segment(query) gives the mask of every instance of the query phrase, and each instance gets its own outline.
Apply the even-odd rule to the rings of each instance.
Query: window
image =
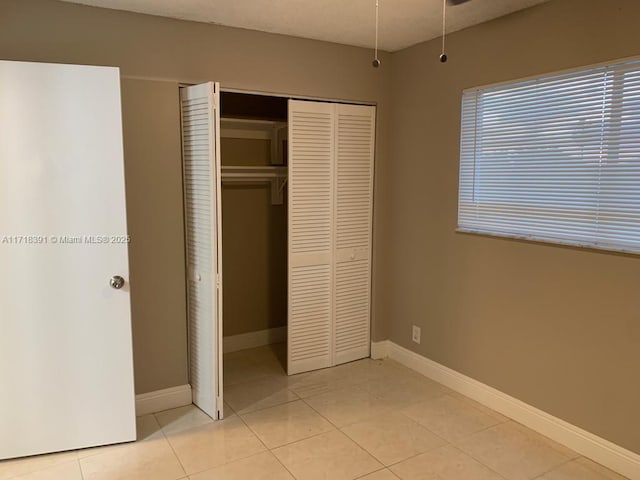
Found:
[[[459,231],[475,232],[640,253],[640,59],[496,86],[466,90],[463,95],[458,224]]]

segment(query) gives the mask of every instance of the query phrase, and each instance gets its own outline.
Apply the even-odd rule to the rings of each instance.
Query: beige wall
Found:
[[[176,94],[179,86],[175,83],[132,80],[122,80],[122,91],[124,144],[128,227],[132,242],[129,250],[134,352],[136,392],[154,391],[160,385],[183,385],[187,376],[186,308],[182,188],[181,152],[180,133],[176,129],[176,117],[180,117]]]
[[[271,190],[269,184],[255,185],[223,184],[222,192],[223,226],[223,271],[224,279],[223,300],[224,312],[223,331],[225,337],[277,327],[285,326],[287,319],[287,227],[286,202],[281,205],[271,205]],[[221,143],[222,165],[271,165],[271,143],[267,140],[222,138]]]
[[[390,338],[397,343],[632,450],[640,454],[640,383],[638,379],[640,363],[640,257],[613,254],[456,233],[457,187],[461,90],[470,87],[640,54],[640,3],[636,0],[554,0],[546,4],[449,36],[449,64],[440,65],[438,39],[392,55],[392,168],[388,169],[392,218],[388,264],[392,267],[387,293]],[[422,345],[411,343],[411,324],[422,326]]]
[[[120,66],[123,76],[158,77],[190,82],[219,80],[223,87],[356,101],[378,102],[378,122],[374,272],[387,279],[383,257],[387,228],[385,224],[387,198],[384,179],[388,176],[386,118],[390,80],[387,55],[382,54],[383,68],[371,68],[372,52],[364,49],[230,28],[69,4],[50,0],[0,0],[0,55],[1,59]],[[136,392],[141,393],[187,383],[186,354],[184,270],[182,198],[179,188],[180,157],[176,148],[179,118],[171,113],[177,102],[176,84],[138,80],[123,82],[127,186],[129,221],[133,238],[130,249],[131,265]],[[385,339],[383,303],[374,300],[373,339]]]

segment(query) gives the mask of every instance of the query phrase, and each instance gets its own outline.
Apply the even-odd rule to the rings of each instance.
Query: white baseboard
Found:
[[[386,341],[374,342],[371,343],[371,359],[381,359],[389,357],[389,347],[391,343],[389,340],[384,340]]]
[[[388,357],[482,404],[583,455],[633,480],[640,480],[640,455],[637,454],[523,402],[489,386],[387,340],[387,341],[372,343],[372,358]]]
[[[140,416],[188,405],[192,404],[192,394],[190,385],[182,385],[152,392],[136,395],[136,415]]]
[[[270,344],[283,342],[286,340],[287,332],[286,327],[279,327],[258,331],[250,332],[243,334],[225,337],[223,339],[223,352],[228,353],[251,348],[254,348]]]

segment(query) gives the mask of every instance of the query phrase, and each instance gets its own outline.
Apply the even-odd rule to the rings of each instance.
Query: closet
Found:
[[[287,148],[287,98],[223,92],[221,96],[221,110],[220,133],[221,157],[223,270],[225,274],[223,293],[224,314],[223,321],[223,346],[225,353],[258,346],[262,343],[284,342],[286,338],[287,307]],[[282,358],[282,374],[285,375],[286,359]],[[227,383],[238,381],[227,373]],[[242,372],[233,371],[234,377]]]
[[[218,83],[182,88],[181,95],[188,275],[190,364],[194,402],[213,417],[221,417],[223,387],[222,348],[243,335],[276,330],[286,333],[286,373],[291,375],[353,361],[370,356],[370,319],[375,106],[369,106],[231,93],[224,93],[221,101]]]

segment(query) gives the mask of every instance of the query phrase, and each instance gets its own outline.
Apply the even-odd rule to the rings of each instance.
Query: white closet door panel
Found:
[[[288,332],[289,345],[288,350],[289,373],[292,374],[330,366],[330,328],[329,321],[331,317],[331,268],[330,264],[293,267],[291,271],[291,283],[294,287],[291,295],[289,308],[290,316],[294,321],[289,323]]]
[[[188,297],[190,376],[194,403],[212,418],[218,418],[222,403],[221,352],[220,345],[221,305],[220,301],[221,275],[219,258],[220,242],[219,220],[220,170],[218,134],[219,130],[218,85],[210,82],[205,84],[181,88],[181,104],[184,190],[185,199],[186,249],[188,269],[187,293]]]
[[[335,287],[334,334],[333,339],[334,365],[370,356],[370,310],[373,188],[375,117],[375,106],[336,105],[335,198]]]
[[[335,279],[336,296],[335,301],[335,332],[334,336],[335,348],[334,364],[340,364],[369,356],[370,348],[370,259],[356,261],[347,261],[336,264]]]
[[[289,292],[288,351],[288,373],[293,374],[330,366],[332,361],[332,339],[333,212],[334,108],[332,104],[289,100],[289,271],[288,288]]]

